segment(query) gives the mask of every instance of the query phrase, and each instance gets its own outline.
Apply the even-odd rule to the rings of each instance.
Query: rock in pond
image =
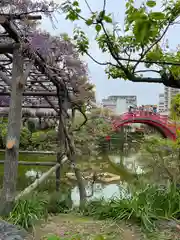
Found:
[[[16,226],[13,225],[2,220],[0,220],[0,240],[24,240],[27,236],[27,232],[25,230],[21,229]]]

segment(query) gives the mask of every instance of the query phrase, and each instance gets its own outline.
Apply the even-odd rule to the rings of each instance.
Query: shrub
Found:
[[[49,195],[49,193],[45,192],[43,193],[36,193],[32,195],[34,196],[27,196],[27,197],[23,199],[18,201],[15,205],[7,220],[26,229],[33,227],[35,221],[47,217],[48,213],[61,213],[66,211],[72,207],[72,203],[70,199],[70,196],[66,193],[68,192],[62,193],[54,193]]]
[[[146,230],[151,231],[155,228],[156,220],[160,219],[164,219],[179,218],[180,216],[180,193],[174,184],[170,184],[166,189],[160,188],[156,186],[146,186],[146,188],[140,190],[133,193],[131,197],[127,199],[113,199],[109,201],[92,201],[87,204],[85,209],[84,214],[93,216],[101,220],[109,218],[120,220],[124,219],[125,220],[132,220],[142,225]]]
[[[50,195],[47,205],[47,209],[48,213],[53,213],[53,214],[65,212],[70,209],[72,208],[71,191],[63,193],[61,192],[55,192]]]
[[[31,143],[31,132],[27,129],[29,128],[24,127],[21,129],[20,138],[20,148],[23,149],[27,149]]]
[[[27,229],[33,226],[35,221],[36,220],[40,219],[46,216],[47,212],[45,207],[47,203],[48,202],[44,199],[40,198],[36,196],[34,196],[30,199],[23,199],[18,201],[15,205],[13,209],[8,218],[8,222],[9,221],[16,225],[19,225],[24,228]]]
[[[27,129],[29,128],[24,127],[21,129],[20,138],[20,148],[24,149],[28,148],[31,143],[31,132]],[[5,122],[1,123],[0,124],[0,143],[2,148],[4,148],[6,144],[7,129],[7,123],[3,123]]]

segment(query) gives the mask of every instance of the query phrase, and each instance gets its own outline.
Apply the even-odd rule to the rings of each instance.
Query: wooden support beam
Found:
[[[25,20],[23,19],[32,20],[41,20],[42,18],[42,16],[40,15],[36,15],[20,14],[0,14],[0,24],[1,22],[1,18],[3,21],[3,17],[6,19],[10,20],[14,19],[12,20]]]
[[[57,163],[55,162],[34,162],[22,161],[18,161],[18,165],[29,166],[53,166]],[[0,160],[0,164],[4,164],[5,160]]]
[[[30,154],[35,154],[50,155],[56,155],[56,152],[54,151],[21,151],[20,149],[19,153]],[[0,152],[5,152],[5,150],[4,149],[0,149]]]
[[[3,187],[1,192],[0,203],[1,201],[0,210],[0,215],[7,215],[12,209],[16,192],[16,184],[18,169],[19,148],[20,132],[21,127],[22,109],[22,103],[24,87],[28,76],[27,73],[24,73],[24,61],[22,52],[20,48],[15,48],[13,54],[13,58],[12,81],[12,86],[10,106],[9,110],[8,123],[8,127],[6,144],[6,148],[4,168]]]
[[[1,44],[0,45],[0,54],[11,53],[12,54],[14,49],[18,47],[20,45],[17,43],[9,44],[5,44],[3,43]]]
[[[48,105],[25,105],[21,107],[23,108],[38,109],[53,109],[52,106]],[[6,108],[10,106],[8,105],[4,105],[6,104],[2,105],[2,107],[0,104],[0,108]],[[58,108],[58,106],[57,105],[53,106]]]
[[[23,96],[33,96],[31,97],[36,96],[43,96],[41,97],[46,96],[57,96],[57,93],[55,92],[41,91],[37,92],[33,92],[29,91],[31,92],[25,92],[24,91]],[[9,92],[0,92],[0,96],[10,96],[11,93]],[[1,74],[0,77],[1,79]]]

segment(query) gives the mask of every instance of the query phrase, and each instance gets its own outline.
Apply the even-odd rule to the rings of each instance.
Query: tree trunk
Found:
[[[65,145],[64,146],[65,142],[65,138],[63,129],[63,125],[62,125],[63,123],[61,118],[63,117],[61,116],[59,116],[58,130],[57,137],[57,154],[56,158],[57,162],[58,163],[60,164],[58,168],[56,170],[56,191],[59,191],[60,189],[60,182],[62,166],[61,162],[62,158],[62,153],[64,152],[65,148],[64,149]]]
[[[25,75],[23,71],[23,59],[20,48],[15,48],[13,54],[13,59],[12,80],[11,99],[10,104],[8,120],[8,128],[6,144],[6,148],[4,168],[3,188],[1,193],[0,202],[0,215],[7,215],[12,209],[16,191],[16,185],[18,169],[19,144],[20,135],[21,121],[22,104],[23,94],[25,82],[27,77]]]
[[[73,169],[77,180],[77,184],[79,189],[80,201],[80,209],[82,209],[83,211],[84,205],[85,205],[87,196],[84,182],[82,175],[78,167],[76,167],[76,163],[75,156],[76,155],[72,156],[71,161],[71,165]]]

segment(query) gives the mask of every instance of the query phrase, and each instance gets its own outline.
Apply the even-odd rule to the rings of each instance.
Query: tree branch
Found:
[[[170,23],[169,23],[167,27],[165,29],[161,36],[150,46],[147,48],[141,56],[140,58],[134,66],[134,71],[140,62],[146,55],[154,46],[160,42],[165,35],[168,29],[169,29]]]
[[[161,72],[157,70],[149,69],[150,70],[146,69],[148,70],[139,70],[134,72],[134,74],[139,73],[143,72],[141,73],[145,72],[143,73],[148,72],[154,72],[159,74]]]

